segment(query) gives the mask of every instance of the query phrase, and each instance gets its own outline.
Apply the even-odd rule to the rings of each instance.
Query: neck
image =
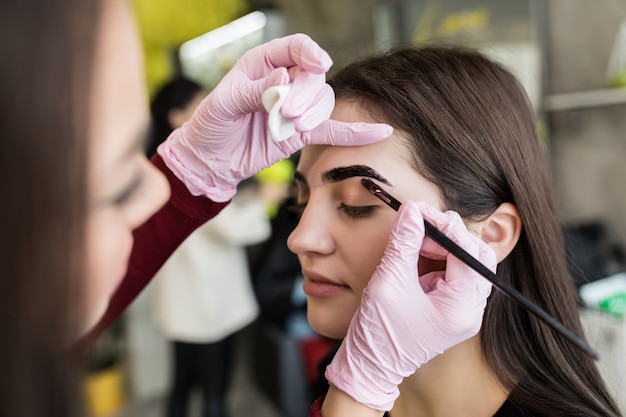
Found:
[[[431,417],[448,416],[456,416],[489,417],[493,416],[507,399],[509,392],[494,376],[486,362],[480,346],[480,336],[475,336],[437,356],[419,369],[411,376],[405,379],[399,387],[400,395],[391,411],[391,417],[408,417],[427,416]]]

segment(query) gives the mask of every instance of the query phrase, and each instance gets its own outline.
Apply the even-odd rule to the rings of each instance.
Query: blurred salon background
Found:
[[[209,92],[245,50],[273,38],[296,32],[307,33],[331,54],[337,69],[364,53],[388,48],[397,43],[443,40],[477,47],[507,66],[523,82],[537,114],[538,124],[555,184],[573,278],[581,293],[582,316],[590,342],[601,354],[600,369],[625,413],[626,409],[626,112],[626,2],[620,0],[132,0],[144,44],[147,82],[151,103],[168,83],[178,78],[194,81],[204,93]],[[312,383],[318,372],[315,363],[333,344],[313,333],[304,320],[305,302],[299,287],[301,283],[297,261],[286,249],[285,240],[295,221],[285,207],[289,204],[293,161],[285,161],[245,183],[246,193],[272,189],[273,203],[264,205],[269,231],[262,242],[241,244],[241,262],[247,284],[231,291],[245,291],[252,299],[244,297],[247,319],[226,330],[231,351],[222,417],[304,417],[311,402]],[[167,405],[175,379],[170,340],[156,323],[155,317],[165,314],[154,299],[160,276],[96,343],[90,352],[90,369],[84,381],[93,417],[174,417]],[[181,417],[209,416],[204,409],[200,376],[190,390],[188,410]],[[217,335],[209,343],[222,342]]]

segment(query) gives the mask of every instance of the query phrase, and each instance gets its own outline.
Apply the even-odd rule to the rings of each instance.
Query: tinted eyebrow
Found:
[[[294,178],[295,180],[300,182],[304,184],[308,183],[307,182],[306,179],[303,174],[298,171],[295,171],[294,174]]]
[[[388,180],[372,168],[365,165],[352,165],[348,166],[334,168],[327,171],[322,174],[322,180],[325,184],[327,182],[333,183],[354,177],[368,177],[379,181],[388,185],[392,185]],[[306,179],[303,174],[298,171],[294,172],[294,179],[305,184],[307,183]]]
[[[340,167],[334,168],[322,174],[322,178],[324,182],[338,182],[353,177],[368,177],[379,181],[385,184],[390,185],[389,181],[372,168],[364,165],[352,165],[350,166]]]
[[[387,185],[391,185],[389,181],[372,168],[364,165],[352,165],[350,166],[340,167],[334,168],[322,174],[322,178],[324,182],[337,182],[353,177],[368,177],[379,181]]]

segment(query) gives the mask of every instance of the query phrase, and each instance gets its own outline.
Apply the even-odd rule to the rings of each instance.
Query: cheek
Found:
[[[392,211],[391,214],[383,218],[378,217],[375,223],[364,225],[353,231],[349,239],[345,242],[344,249],[346,252],[346,258],[349,259],[349,270],[353,272],[351,287],[360,295],[368,283],[380,262],[384,254],[393,224],[394,213]]]
[[[87,323],[88,326],[94,324],[104,311],[110,298],[126,272],[128,260],[132,246],[132,232],[117,217],[114,210],[103,209],[91,215],[88,220],[86,254],[86,315],[91,323]]]
[[[351,320],[360,303],[361,295],[379,264],[385,250],[393,223],[394,213],[390,212],[388,216],[382,218],[378,217],[375,223],[351,224],[350,229],[336,235],[346,237],[335,240],[337,247],[340,275],[351,289],[350,295],[338,300],[333,304],[313,299],[309,299],[309,320],[314,329],[325,336],[337,339],[344,338]]]
[[[372,277],[382,258],[386,245],[387,239],[385,238],[378,240],[370,240],[369,243],[354,245],[362,247],[355,254],[354,258],[352,260],[352,270],[354,274],[350,284],[354,291],[360,296]]]

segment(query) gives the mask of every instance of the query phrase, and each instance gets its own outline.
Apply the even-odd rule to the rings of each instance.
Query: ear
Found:
[[[175,129],[182,126],[186,121],[187,117],[183,109],[173,108],[168,113],[168,120],[170,125],[174,129]]]
[[[496,209],[494,213],[485,220],[475,225],[480,238],[490,246],[496,254],[498,263],[508,256],[518,242],[521,233],[522,225],[522,221],[518,211],[515,205],[511,203],[503,203]]]

